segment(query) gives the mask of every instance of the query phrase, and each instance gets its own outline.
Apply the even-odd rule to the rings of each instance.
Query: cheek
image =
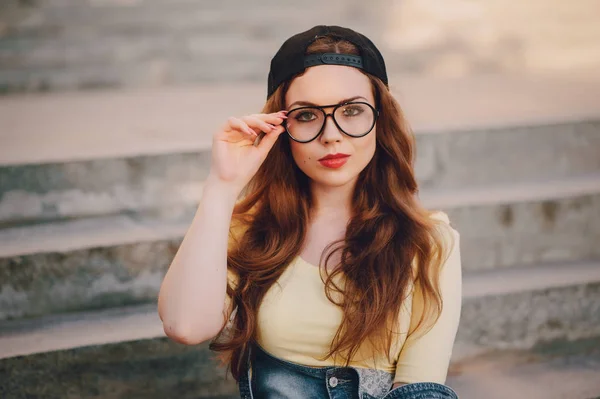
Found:
[[[356,139],[354,145],[357,152],[361,154],[361,158],[368,158],[369,161],[373,156],[375,152],[376,146],[376,134],[369,134],[362,138]]]
[[[296,163],[300,168],[300,169],[304,169],[308,163],[315,159],[314,151],[311,151],[311,144],[302,144],[294,142],[290,143],[292,155]]]

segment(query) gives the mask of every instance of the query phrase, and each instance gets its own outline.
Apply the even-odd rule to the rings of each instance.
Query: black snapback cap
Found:
[[[360,69],[378,78],[387,86],[388,81],[384,59],[380,52],[371,40],[365,36],[351,29],[333,25],[318,25],[306,31],[296,34],[285,41],[272,59],[268,76],[268,84],[267,99],[271,96],[280,84],[309,67],[319,65],[328,64],[352,66]],[[309,45],[321,36],[329,36],[348,41],[357,47],[360,55],[332,53],[323,53],[306,55],[306,51]]]

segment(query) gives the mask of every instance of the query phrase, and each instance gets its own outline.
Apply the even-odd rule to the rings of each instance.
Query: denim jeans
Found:
[[[445,385],[431,382],[421,382],[409,384],[391,390],[393,374],[386,379],[379,375],[375,378],[363,378],[377,370],[333,366],[323,367],[310,367],[280,359],[270,354],[255,343],[251,348],[251,352],[246,369],[241,375],[239,381],[239,387],[241,399],[310,399],[314,398],[347,399],[458,399],[457,394],[449,387]]]

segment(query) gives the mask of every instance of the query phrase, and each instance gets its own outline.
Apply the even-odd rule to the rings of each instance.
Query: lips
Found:
[[[335,154],[333,155],[329,155],[325,157],[320,159],[319,162],[322,165],[328,168],[335,169],[342,167],[347,161],[349,157],[349,155],[343,154]]]
[[[318,160],[318,161],[322,161],[330,159],[334,159],[345,158],[349,156],[348,154],[338,153],[334,154],[330,154]]]

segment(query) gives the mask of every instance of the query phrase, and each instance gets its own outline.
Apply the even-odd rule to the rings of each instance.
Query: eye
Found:
[[[361,106],[355,105],[351,105],[346,107],[343,109],[343,115],[346,116],[352,117],[353,116],[357,116],[364,112],[364,111]]]
[[[306,111],[300,111],[295,117],[295,119],[301,122],[308,122],[318,118],[317,117],[314,112],[309,110],[304,110]]]

